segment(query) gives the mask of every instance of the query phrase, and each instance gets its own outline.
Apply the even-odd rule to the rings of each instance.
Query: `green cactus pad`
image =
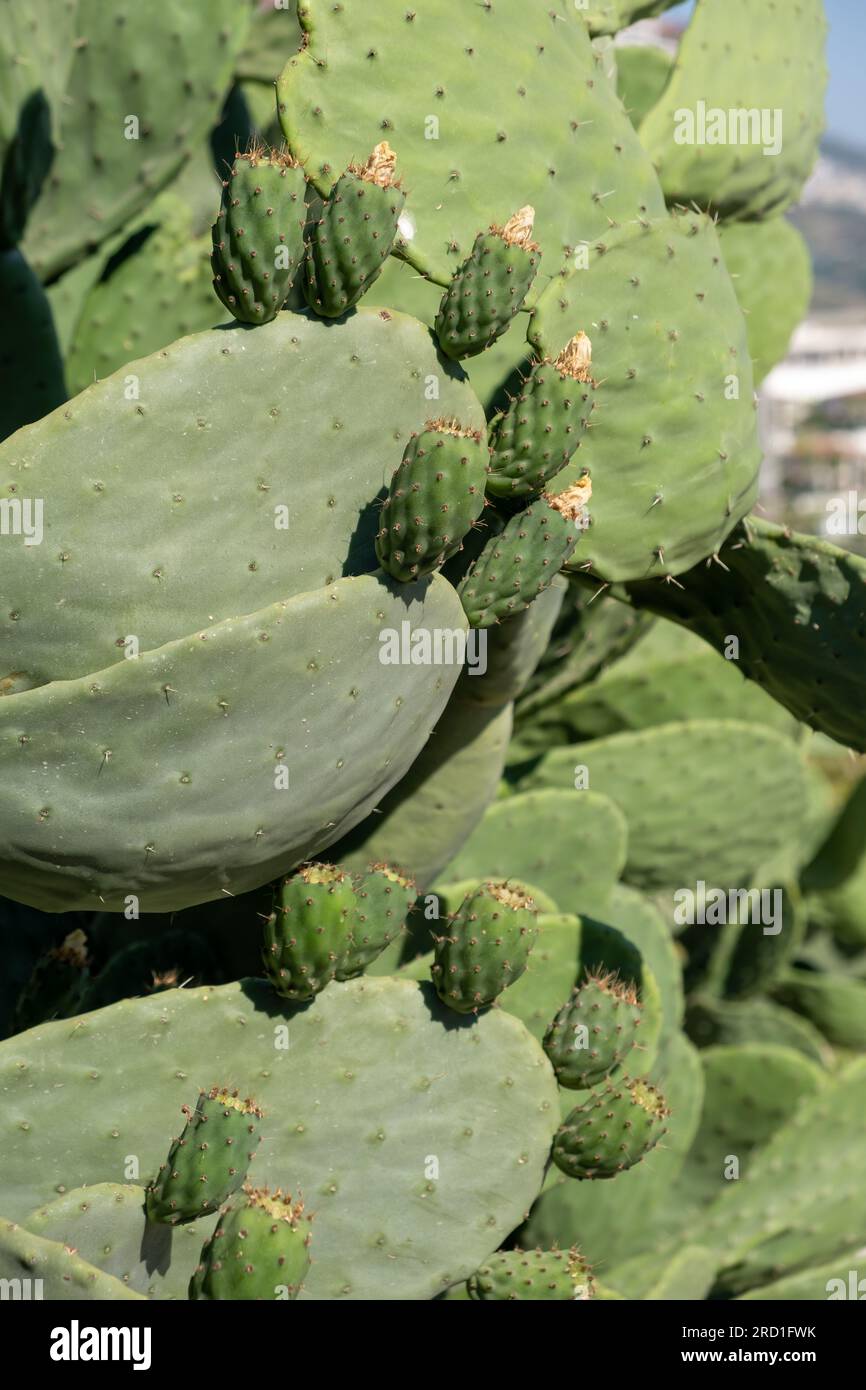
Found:
[[[50,304],[33,270],[17,249],[0,251],[0,440],[5,439],[23,426],[48,414],[66,400],[64,370]]]
[[[450,418],[427,421],[423,432],[410,439],[401,462],[391,480],[388,494],[382,505],[375,549],[381,566],[395,579],[406,584],[434,571],[459,550],[466,534],[476,524],[485,504],[484,491],[487,460],[487,451],[483,435]]]
[[[262,1111],[252,1100],[240,1098],[238,1091],[214,1085],[208,1092],[200,1092],[194,1111],[187,1104],[182,1108],[187,1120],[182,1134],[173,1140],[167,1158],[146,1193],[146,1211],[149,1221],[176,1224],[214,1213],[244,1183],[250,1163],[260,1142]]]
[[[504,990],[524,973],[537,935],[535,903],[517,885],[505,882],[487,882],[467,897],[445,927],[445,934],[437,938],[432,977],[440,998],[448,1007],[460,1013],[475,1013],[493,1003]]]
[[[355,887],[350,876],[341,868],[324,864],[309,864],[282,882],[277,889],[273,911],[265,923],[262,959],[266,975],[279,995],[289,1000],[309,1000],[337,977],[346,961],[356,903]]]
[[[51,1024],[0,1045],[0,1074],[7,1128],[4,1150],[5,1199],[10,1217],[18,1220],[56,1196],[57,1185],[96,1184],[120,1175],[127,1155],[135,1155],[144,1173],[156,1171],[179,1107],[199,1079],[215,1073],[248,1083],[267,1112],[266,1134],[254,1165],[256,1184],[290,1184],[315,1212],[315,1258],[300,1299],[426,1299],[471,1274],[498,1247],[520,1219],[540,1185],[556,1119],[556,1082],[536,1042],[502,1009],[462,1021],[439,1004],[432,986],[369,978],[328,987],[308,1008],[281,1006],[268,985],[250,980],[220,988],[174,991],[146,1000],[128,1001],[69,1023]],[[429,1156],[439,1158],[438,1179],[430,1176]]]
[[[592,34],[613,34],[642,18],[660,14],[675,4],[678,0],[589,0],[588,4],[581,3],[579,9]]]
[[[530,1251],[515,1250],[499,1252],[472,1274],[467,1282],[467,1291],[470,1299],[478,1301],[548,1301],[587,1300],[593,1296],[593,1283],[590,1268],[577,1249],[568,1250]]]
[[[866,637],[861,619],[866,608],[866,559],[828,543],[752,517],[735,531],[719,553],[720,565],[699,565],[680,578],[680,587],[650,581],[628,585],[628,601],[684,624],[722,652],[733,635],[739,640],[739,668],[802,722],[859,751],[866,751],[866,724],[861,693],[866,674]]]
[[[748,885],[759,868],[799,838],[803,827],[806,787],[803,758],[791,740],[769,729],[733,721],[692,721],[665,725],[639,733],[626,733],[550,751],[520,786],[562,790],[574,785],[576,769],[584,769],[584,786],[614,800],[628,821],[628,857],[625,880],[645,892],[670,892],[704,881],[725,888]],[[749,786],[749,801],[716,795],[716,789],[720,786]],[[588,792],[570,793],[575,803]],[[686,769],[691,769],[689,781],[683,781]]]
[[[145,6],[122,0],[108,8],[99,0],[78,0],[68,41],[47,81],[51,101],[53,139],[62,143],[62,157],[58,157],[28,222],[25,249],[42,281],[49,280],[132,219],[177,172],[203,140],[218,114],[236,56],[244,41],[252,9],[233,0],[215,0],[206,7],[178,7],[173,0],[153,0]],[[51,6],[49,25],[63,35],[68,21],[56,4]],[[41,82],[49,64],[41,63],[38,69]]]
[[[510,520],[501,534],[490,539],[460,586],[460,593],[466,615],[472,627],[485,628],[521,612],[552,584],[559,570],[571,556],[588,524],[586,506],[591,490],[586,479],[555,497],[544,495]]]
[[[221,302],[237,320],[260,325],[273,319],[285,303],[304,255],[305,185],[303,170],[287,155],[270,153],[256,148],[244,154],[238,154],[223,184],[222,207],[212,230],[214,288]]]
[[[31,1293],[22,1292],[19,1296],[56,1301],[76,1301],[91,1300],[104,1301],[141,1300],[142,1296],[126,1288],[124,1284],[82,1259],[74,1249],[33,1234],[0,1217],[0,1275],[5,1289],[7,1280],[14,1281],[13,1288],[22,1280],[24,1289],[30,1289]]]
[[[337,979],[348,979],[360,974],[381,955],[384,950],[404,932],[406,920],[417,895],[417,885],[413,880],[385,863],[373,864],[367,872],[354,878],[355,898],[350,918],[350,941],[337,972]]]
[[[660,219],[642,217],[605,233],[586,247],[587,264],[553,281],[541,297],[529,330],[539,355],[554,356],[564,341],[585,328],[591,332],[595,389],[593,425],[578,454],[556,480],[556,490],[573,482],[577,474],[588,469],[593,483],[592,527],[570,567],[588,564],[609,582],[679,573],[714,552],[755,500],[760,454],[756,433],[752,371],[744,322],[711,219],[682,211]]]
[[[88,978],[88,956],[85,932],[78,928],[68,934],[60,945],[52,948],[36,962],[32,975],[22,990],[15,1007],[10,1032],[22,1032],[39,1023],[73,1015],[78,1011]]]
[[[591,346],[586,334],[580,333],[573,338],[554,360],[546,359],[536,364],[496,426],[487,489],[492,496],[506,498],[525,498],[540,492],[571,460],[592,422],[590,418],[594,407],[593,388],[590,376]]]
[[[450,879],[515,876],[547,891],[562,910],[578,914],[583,910],[601,911],[623,869],[626,851],[626,828],[622,813],[606,798],[593,793],[545,789],[512,796],[490,806],[480,824],[449,865]]]
[[[718,1046],[740,1046],[744,1044],[769,1044],[797,1051],[825,1069],[832,1063],[833,1053],[823,1036],[813,1025],[787,1008],[761,997],[744,1000],[719,1000],[700,994],[691,996],[684,1025],[688,1036],[702,1049]]]
[[[641,1161],[665,1133],[664,1122],[669,1112],[661,1092],[644,1081],[633,1081],[624,1076],[610,1084],[591,1091],[586,1100],[569,1114],[555,1137],[552,1152],[553,1161],[567,1176],[575,1178],[611,1178]]]
[[[378,145],[364,165],[351,167],[336,183],[323,204],[320,218],[313,225],[308,238],[306,291],[308,302],[317,313],[330,317],[340,316],[355,305],[377,279],[393,246],[405,198],[396,176],[396,156],[384,140]]]
[[[616,46],[617,70],[617,89],[627,113],[635,129],[639,129],[641,123],[647,113],[658,101],[668,81],[674,61],[667,51],[648,43],[632,46]]]
[[[628,1058],[637,1041],[642,1012],[635,990],[612,974],[588,975],[580,983],[549,1025],[544,1041],[544,1048],[561,1086],[575,1090],[589,1089],[613,1074]]]
[[[306,0],[299,14],[306,38],[301,52],[290,58],[278,82],[280,117],[286,140],[325,196],[337,172],[385,137],[397,151],[408,196],[397,249],[419,270],[447,286],[457,265],[468,255],[480,227],[504,223],[520,201],[536,209],[535,235],[553,273],[585,238],[595,238],[614,221],[625,223],[645,211],[652,217],[663,211],[661,195],[650,164],[613,90],[601,78],[581,13],[570,2],[528,7],[524,0],[465,6],[460,16],[459,42],[445,42],[453,31],[454,11],[450,0],[407,6],[404,0],[382,0],[373,7],[335,6],[328,0]],[[525,356],[518,332],[513,366]],[[567,173],[580,169],[579,188]]]
[[[279,1190],[256,1189],[246,1185],[242,1199],[238,1200],[219,1218],[216,1228],[202,1249],[200,1263],[191,1279],[189,1293],[191,1299],[222,1300],[293,1300],[297,1297],[310,1264],[310,1215],[304,1215],[304,1204]]]
[[[866,981],[853,979],[796,968],[791,968],[772,989],[773,998],[810,1021],[830,1043],[843,1048],[861,1050],[866,1049]]]
[[[491,227],[488,232],[479,234],[469,255],[457,268],[442,300],[433,328],[444,352],[456,359],[477,355],[492,345],[507,329],[522,307],[540,268],[541,250],[531,238],[536,211],[528,205],[515,213],[503,227]]]
[[[802,0],[780,12],[776,0],[701,0],[683,37],[672,74],[658,102],[642,121],[640,137],[658,170],[668,202],[711,208],[724,215],[751,219],[780,212],[796,201],[817,157],[827,76],[824,51],[827,22],[822,0]]]
[[[813,287],[813,276],[810,251],[802,235],[789,221],[777,216],[765,222],[725,223],[720,225],[719,236],[725,262],[746,320],[749,350],[752,357],[755,387],[759,385],[774,366],[786,357],[792,334],[809,309]]]
[[[510,989],[503,1003],[510,1014],[519,1018],[538,1041],[542,1042],[553,1010],[572,988],[580,973],[581,919],[574,915],[541,910],[537,919],[538,935],[526,971]]]

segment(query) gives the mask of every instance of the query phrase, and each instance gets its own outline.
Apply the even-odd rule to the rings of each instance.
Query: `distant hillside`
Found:
[[[813,314],[848,312],[862,320],[866,314],[866,151],[831,138],[825,138],[818,164],[806,188],[800,205],[789,214],[791,220],[802,232],[811,248],[816,276]]]

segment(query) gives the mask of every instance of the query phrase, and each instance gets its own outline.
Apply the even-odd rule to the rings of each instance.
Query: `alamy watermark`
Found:
[[[781,153],[783,136],[783,112],[781,108],[727,108],[708,107],[705,101],[699,100],[694,108],[678,108],[674,113],[674,142],[679,145],[705,146],[709,145],[760,146],[764,156],[776,157]]]
[[[40,545],[43,539],[43,522],[44,500],[40,498],[21,498],[17,497],[0,498],[0,537],[12,536],[23,536],[25,546]]]
[[[678,888],[674,893],[674,920],[679,925],[715,925],[738,924],[762,925],[764,935],[777,935],[783,927],[783,891],[779,889],[733,889],[707,888],[706,881],[698,880],[694,888]]]
[[[470,676],[481,676],[487,672],[487,630],[472,628],[468,630],[439,628],[413,628],[410,620],[403,620],[398,628],[383,628],[379,634],[379,660],[381,665],[422,666],[466,666]]]

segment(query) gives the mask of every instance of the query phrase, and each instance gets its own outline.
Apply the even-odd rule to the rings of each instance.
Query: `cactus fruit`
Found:
[[[396,580],[407,584],[432,572],[460,549],[464,537],[477,521],[485,504],[484,492],[487,458],[482,434],[451,418],[428,421],[423,432],[410,438],[382,506],[381,525],[376,540],[376,552],[381,566]]]
[[[561,1086],[576,1090],[589,1089],[613,1073],[634,1048],[641,1019],[641,1009],[635,989],[611,973],[589,974],[575,989],[570,1000],[561,1008],[546,1032],[543,1045]]]
[[[355,880],[355,901],[350,917],[350,940],[336,974],[337,980],[346,980],[361,974],[403,930],[410,910],[417,895],[417,888],[413,880],[385,863],[377,863]]]
[[[547,483],[569,463],[581,442],[580,436],[589,427],[592,410],[591,342],[585,333],[580,332],[572,338],[555,360],[544,359],[536,364],[521,390],[499,422],[493,443],[487,490],[494,497],[522,499],[541,492]]]
[[[495,1254],[467,1280],[467,1291],[470,1299],[480,1301],[509,1300],[557,1301],[572,1300],[588,1300],[593,1295],[593,1282],[589,1266],[576,1248],[566,1250],[503,1251]]]
[[[167,1159],[146,1191],[146,1210],[149,1221],[171,1224],[193,1220],[216,1210],[244,1183],[248,1168],[259,1142],[262,1111],[250,1098],[242,1099],[237,1091],[215,1085],[207,1092],[201,1090],[194,1111],[188,1106],[181,1107],[187,1121],[181,1136],[173,1141]]]
[[[489,881],[467,896],[449,923],[448,934],[437,938],[432,975],[440,1000],[459,1013],[472,1013],[493,1003],[502,991],[520,977],[526,968],[531,950],[537,936],[536,911],[533,900],[517,886]]]
[[[244,1200],[221,1214],[215,1230],[203,1248],[200,1262],[190,1282],[190,1299],[228,1300],[295,1300],[310,1264],[310,1216],[304,1214],[304,1203],[277,1189],[272,1193],[266,1186],[258,1190],[247,1184],[243,1187]]]
[[[457,359],[476,355],[491,346],[507,329],[522,306],[538,272],[541,259],[540,247],[532,239],[536,211],[530,206],[524,206],[501,227],[491,226],[488,232],[479,234],[469,255],[456,271],[440,305],[435,324],[435,331],[444,352]]]
[[[220,212],[212,229],[214,288],[223,305],[241,322],[260,324],[273,320],[287,299],[304,254],[303,232],[306,217],[304,169],[286,152],[267,151],[262,145],[253,145],[247,152],[237,155],[228,177],[224,180]]]
[[[297,1001],[309,1001],[342,971],[350,945],[350,934],[356,906],[355,888],[350,876],[337,866],[313,863],[301,868],[298,873],[283,880],[276,893],[273,911],[265,923],[263,958],[266,975],[280,996]]]
[[[459,590],[467,618],[473,627],[485,628],[525,609],[553,582],[558,572],[574,551],[581,533],[589,525],[586,507],[593,491],[587,476],[556,496],[546,494],[512,518],[502,533],[489,541],[462,583]]]
[[[59,946],[50,949],[36,964],[17,1001],[13,1018],[13,1031],[20,1032],[49,1019],[69,1017],[78,1011],[88,976],[88,955],[85,932],[76,928],[67,935]]]
[[[670,1112],[660,1091],[643,1080],[632,1080],[624,1076],[611,1084],[593,1090],[582,1104],[571,1111],[555,1136],[552,1152],[553,1162],[569,1177],[608,1179],[640,1162],[666,1132],[663,1122]]]
[[[321,217],[312,227],[307,248],[305,289],[310,307],[327,318],[340,316],[356,304],[378,277],[392,249],[405,199],[396,171],[396,155],[387,142],[380,142],[364,165],[351,165],[334,186],[324,203]]]

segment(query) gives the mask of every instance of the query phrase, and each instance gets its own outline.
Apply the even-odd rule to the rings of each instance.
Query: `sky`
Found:
[[[830,26],[828,45],[828,61],[830,77],[827,99],[827,129],[829,134],[866,149],[866,107],[863,74],[866,63],[866,0],[824,0]],[[676,6],[669,14],[687,19],[694,6],[691,2]]]

